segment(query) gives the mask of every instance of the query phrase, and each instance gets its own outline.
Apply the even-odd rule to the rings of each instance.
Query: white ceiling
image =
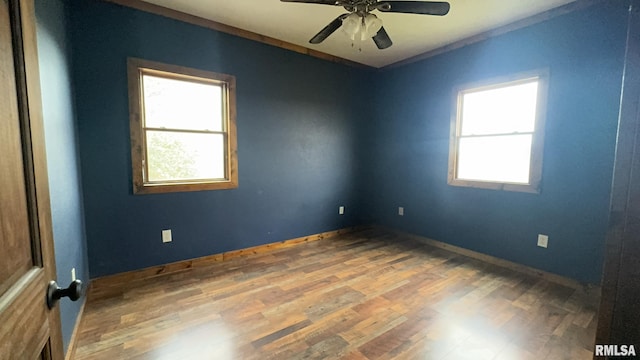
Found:
[[[339,30],[319,45],[308,44],[308,40],[336,17],[346,12],[343,7],[314,4],[296,3],[285,3],[278,0],[143,0],[147,2],[274,38],[374,67],[382,67],[447,45],[455,42],[574,1],[568,0],[450,0],[451,9],[447,16],[437,16],[375,12],[383,21],[384,26],[394,44],[389,48],[384,50],[378,50],[373,41],[368,41],[363,44],[361,52],[351,47],[351,40]]]

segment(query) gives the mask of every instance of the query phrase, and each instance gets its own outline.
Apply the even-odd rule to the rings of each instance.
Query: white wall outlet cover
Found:
[[[172,240],[172,234],[170,229],[168,230],[162,230],[162,239],[163,243],[171,242]]]
[[[76,270],[77,269],[73,268],[71,270],[71,280],[72,282],[76,280]]]
[[[538,240],[537,244],[540,248],[541,247],[547,248],[548,244],[548,237],[547,235],[539,234],[538,236]]]
[[[340,215],[344,214],[344,206],[340,206],[339,209],[339,214],[342,214]]]
[[[398,214],[399,216],[403,216],[404,214],[404,207],[399,207],[398,210]]]

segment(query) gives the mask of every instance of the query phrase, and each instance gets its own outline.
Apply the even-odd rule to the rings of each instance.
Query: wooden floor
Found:
[[[75,359],[322,359],[330,358],[367,359],[591,359],[594,342],[597,300],[579,291],[374,230],[369,230],[243,258],[239,258],[205,267],[135,282],[126,289],[102,293],[101,298],[89,298],[79,330]]]

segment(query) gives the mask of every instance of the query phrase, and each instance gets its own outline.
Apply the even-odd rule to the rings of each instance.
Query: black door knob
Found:
[[[60,288],[56,282],[57,281],[50,281],[48,286],[47,295],[47,306],[51,309],[60,298],[65,297],[69,297],[70,300],[75,301],[79,299],[82,296],[83,292],[82,282],[80,280],[76,279],[65,289]]]

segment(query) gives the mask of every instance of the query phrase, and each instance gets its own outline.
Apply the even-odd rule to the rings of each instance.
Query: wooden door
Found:
[[[46,293],[48,282],[55,278],[55,267],[42,121],[40,99],[33,0],[0,0],[0,359],[59,359],[63,358],[59,311],[57,306],[50,310],[46,302]]]

